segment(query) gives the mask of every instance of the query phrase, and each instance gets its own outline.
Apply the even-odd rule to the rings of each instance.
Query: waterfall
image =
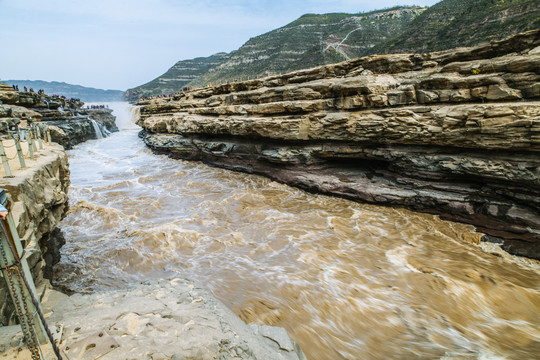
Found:
[[[91,124],[93,125],[96,136],[97,139],[101,139],[105,137],[104,136],[100,126],[99,125],[96,121],[90,118],[87,119],[90,120]],[[107,133],[106,135],[108,135]]]

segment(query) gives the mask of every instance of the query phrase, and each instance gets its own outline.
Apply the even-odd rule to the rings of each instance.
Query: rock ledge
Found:
[[[291,341],[284,329],[254,324],[247,325],[230,310],[205,290],[184,279],[177,278],[144,283],[127,289],[86,295],[78,294],[67,297],[53,291],[45,295],[44,310],[49,317],[49,326],[62,325],[65,332],[59,347],[70,357],[86,358],[138,360],[143,359],[262,359],[306,360],[298,345]],[[5,348],[12,344],[16,344],[21,335],[12,331],[5,334],[3,342]],[[10,348],[2,358],[13,359],[24,355],[24,348],[19,354],[15,348]]]
[[[503,248],[514,254],[540,259],[540,47],[540,30],[533,30],[510,38],[473,47],[425,54],[376,55],[261,79],[226,84],[177,94],[170,98],[140,101],[140,119],[145,143],[155,150],[179,158],[204,161],[210,164],[238,171],[261,174],[282,182],[309,190],[382,205],[397,206],[439,215],[446,219],[473,224],[492,241],[503,242]]]

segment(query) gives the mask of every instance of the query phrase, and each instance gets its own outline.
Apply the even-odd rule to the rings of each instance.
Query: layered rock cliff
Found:
[[[47,124],[51,125],[51,140],[62,145],[67,149],[71,149],[75,145],[85,141],[104,137],[111,132],[119,131],[115,123],[116,117],[112,114],[112,110],[107,108],[102,108],[98,109],[83,109],[79,110],[72,116],[68,118],[48,119]]]
[[[141,101],[139,125],[143,127],[144,142],[152,148],[179,158],[198,160],[230,169],[261,174],[304,189],[341,196],[364,202],[404,207],[423,212],[438,214],[445,218],[472,224],[494,241],[504,242],[503,247],[512,253],[540,259],[540,31],[536,30],[471,48],[461,48],[437,53],[371,56],[261,79],[234,83],[177,94],[172,98]]]
[[[78,99],[68,99],[64,97],[50,95],[27,91],[15,91],[12,86],[0,83],[0,132],[5,132],[8,128],[18,124],[23,113],[34,121],[44,122],[50,125],[52,140],[69,149],[74,145],[92,139],[100,138],[110,132],[118,131],[111,109],[105,108],[84,108],[82,102]]]
[[[11,200],[8,208],[13,216],[19,236],[24,246],[24,253],[29,265],[33,279],[37,287],[41,288],[48,282],[43,279],[52,279],[52,266],[59,261],[59,249],[63,245],[64,239],[56,227],[59,222],[65,215],[68,209],[68,200],[67,191],[70,183],[67,157],[62,147],[56,144],[50,144],[43,150],[39,151],[38,155],[34,160],[26,159],[27,168],[14,171],[12,178],[4,177],[0,178],[0,188],[5,189]],[[16,323],[16,315],[4,279],[0,278],[0,326]]]

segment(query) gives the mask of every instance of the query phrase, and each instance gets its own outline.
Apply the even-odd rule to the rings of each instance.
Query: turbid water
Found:
[[[143,280],[176,276],[191,278],[209,289],[246,322],[255,322],[284,327],[301,346],[309,359],[532,359],[540,357],[540,272],[537,262],[513,258],[489,244],[479,244],[480,235],[470,226],[443,221],[434,216],[397,209],[361,204],[342,199],[308,193],[261,177],[209,167],[201,163],[174,160],[151,153],[137,136],[138,128],[131,123],[126,105],[112,103],[121,131],[106,138],[81,144],[69,152],[72,185],[70,191],[71,210],[61,225],[68,241],[62,250],[62,260],[55,270],[56,282],[66,288],[79,292],[91,292],[111,288],[120,288]]]

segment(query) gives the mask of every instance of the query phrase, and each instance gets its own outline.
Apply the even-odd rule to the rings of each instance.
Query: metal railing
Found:
[[[20,169],[26,168],[26,164],[25,159],[35,159],[38,151],[44,150],[44,144],[50,144],[51,142],[50,130],[48,125],[43,123],[33,123],[24,133],[21,129],[14,131],[8,129],[7,136],[0,140],[0,158],[5,175],[3,177],[13,177],[12,173],[13,162],[10,165],[10,161],[18,157]]]
[[[60,351],[47,325],[43,314],[40,308],[40,304],[37,299],[35,287],[18,233],[8,206],[5,190],[0,189],[0,211],[8,210],[7,214],[4,219],[0,219],[0,268],[12,299],[23,334],[25,342],[31,354],[32,360],[42,360],[46,359],[42,348],[45,346],[48,350],[52,347],[56,359],[63,360]]]

